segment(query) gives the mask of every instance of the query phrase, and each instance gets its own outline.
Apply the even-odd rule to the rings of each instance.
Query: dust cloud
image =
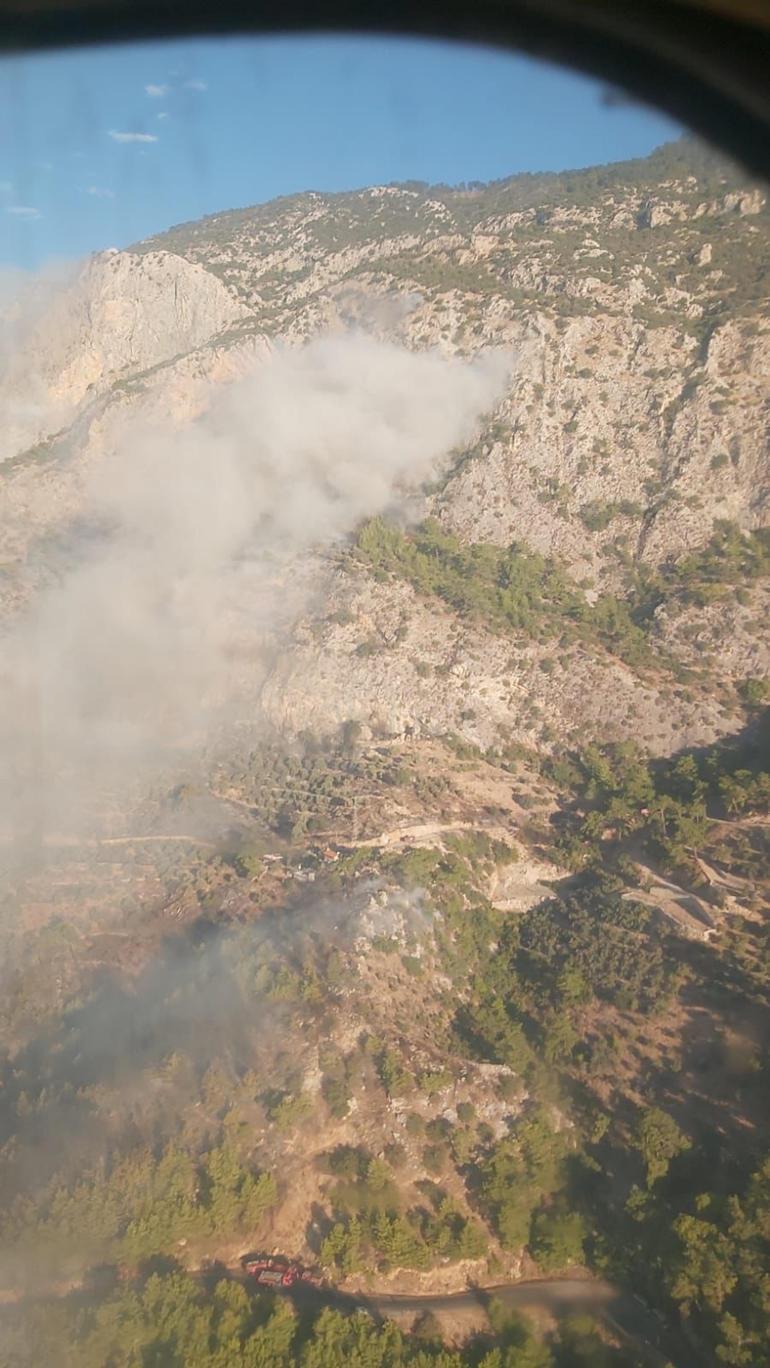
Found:
[[[279,347],[246,378],[217,393],[204,417],[182,430],[164,430],[139,417],[127,423],[118,446],[107,455],[86,489],[66,568],[5,637],[0,670],[0,829],[6,842],[94,821],[95,808],[105,811],[104,794],[167,763],[179,747],[197,746],[214,725],[239,710],[258,710],[259,683],[290,627],[319,593],[322,559],[348,538],[362,519],[399,506],[419,483],[437,472],[450,449],[469,439],[480,418],[501,397],[511,358],[491,352],[470,363],[432,353],[416,353],[358,332],[317,339],[300,348]]]

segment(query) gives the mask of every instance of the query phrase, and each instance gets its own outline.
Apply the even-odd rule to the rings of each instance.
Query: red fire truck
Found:
[[[319,1273],[315,1270],[306,1269],[301,1263],[276,1256],[267,1256],[256,1258],[245,1257],[242,1267],[261,1286],[278,1289],[283,1288],[290,1288],[299,1284],[320,1286],[322,1281]]]

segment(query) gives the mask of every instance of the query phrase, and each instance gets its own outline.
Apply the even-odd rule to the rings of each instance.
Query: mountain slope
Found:
[[[562,563],[590,602],[634,601],[641,579],[709,540],[722,521],[751,532],[767,523],[770,477],[766,432],[770,368],[768,215],[764,197],[711,155],[686,142],[662,149],[644,161],[558,176],[524,176],[485,187],[386,187],[337,195],[310,194],[205,219],[90,264],[74,286],[59,294],[34,339],[44,338],[36,382],[45,388],[35,444],[5,463],[1,483],[6,599],[17,604],[42,577],[62,527],[78,516],[84,480],[135,424],[187,424],[209,408],[216,390],[249,373],[279,342],[293,347],[315,334],[358,326],[417,350],[429,347],[461,357],[500,347],[512,358],[510,384],[482,431],[412,514],[430,513],[465,542],[505,547],[513,541]],[[738,687],[749,672],[764,676],[768,660],[753,628],[762,604],[727,607],[693,682],[690,611],[679,595],[649,629],[652,673],[640,678],[626,651],[624,666],[584,643],[556,694],[538,673],[543,651],[513,640],[517,674],[534,673],[547,727],[558,737],[598,725],[610,699],[611,729],[638,714],[645,743],[665,751],[711,739],[738,726],[735,703],[715,679]],[[447,645],[428,650],[416,605],[368,583],[357,607],[331,602],[330,612],[352,612],[360,623],[322,646],[360,721],[377,726],[376,698],[387,729],[423,728],[435,705],[413,672],[416,659],[429,671],[450,668]],[[340,723],[340,698],[311,702],[319,665],[301,646],[264,696],[274,720],[300,731],[307,720],[327,731]],[[526,682],[470,728],[459,696],[435,724],[489,745],[500,725],[528,742],[540,731],[522,724],[520,702],[531,690]],[[412,641],[397,644],[384,674],[361,656],[344,660],[401,614],[413,619]],[[505,644],[484,643],[480,656],[500,662],[472,687],[500,696]],[[696,695],[677,704],[671,658]],[[89,350],[78,350],[84,308],[90,321]]]
[[[770,1365],[767,1306],[770,809],[768,575],[769,223],[764,194],[686,141],[630,164],[467,187],[391,186],[334,196],[315,193],[211,217],[93,261],[42,304],[7,386],[17,430],[0,473],[4,648],[0,748],[6,756],[0,891],[0,1290],[9,1298],[65,1280],[78,1284],[77,1314],[22,1304],[12,1326],[12,1368],[49,1360],[102,1363],[136,1351],[162,1300],[171,1324],[193,1307],[207,1366],[218,1340],[289,1362],[305,1323],[216,1278],[249,1249],[318,1261],[334,1284],[421,1293],[578,1268],[603,1275],[653,1305],[683,1361]],[[640,1360],[611,1324],[565,1323],[539,1346],[492,1307],[473,1324],[499,1339],[493,1362],[629,1366]],[[318,1326],[348,1358],[369,1341],[360,1321],[320,1316]]]

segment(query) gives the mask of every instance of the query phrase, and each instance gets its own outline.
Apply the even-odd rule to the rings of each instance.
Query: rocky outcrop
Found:
[[[76,521],[88,473],[122,450],[127,427],[167,423],[182,429],[207,409],[218,389],[245,374],[276,344],[298,346],[318,333],[356,327],[410,347],[469,357],[499,347],[512,359],[509,388],[472,443],[456,453],[442,485],[412,501],[414,517],[429,511],[465,541],[525,544],[562,562],[588,596],[626,593],[632,578],[706,543],[720,518],[751,530],[770,522],[770,465],[766,437],[770,384],[770,320],[760,264],[770,250],[765,195],[697,149],[684,144],[636,163],[561,176],[523,177],[485,187],[380,187],[343,195],[308,194],[182,226],[129,252],[101,253],[39,308],[1,382],[6,463],[0,467],[0,597],[17,608],[45,577],[62,529]],[[504,734],[528,744],[556,745],[575,733],[634,734],[656,753],[704,743],[739,725],[734,694],[676,691],[670,679],[633,669],[600,651],[548,646],[471,629],[402,586],[357,583],[352,604],[332,575],[329,601],[353,615],[347,626],[305,623],[264,687],[262,704],[273,721],[290,731],[331,729],[353,716],[385,735],[457,732],[480,746],[497,745]],[[692,612],[662,614],[653,629],[659,648],[690,670],[705,656],[729,683],[770,671],[759,607],[713,606],[696,622]]]
[[[91,258],[72,282],[52,287],[45,305],[38,304],[35,320],[22,339],[0,386],[0,405],[22,411],[21,396],[31,394],[24,420],[5,432],[0,459],[7,459],[51,435],[69,422],[85,402],[92,401],[112,385],[195,350],[245,315],[245,310],[210,270],[163,250],[138,256],[129,252],[108,251]]]
[[[274,726],[294,736],[306,728],[319,734],[334,733],[351,718],[365,726],[376,737],[427,737],[454,733],[484,750],[513,742],[540,749],[562,748],[566,740],[582,744],[590,737],[619,741],[631,734],[655,754],[669,754],[683,747],[704,745],[741,725],[734,709],[715,698],[672,689],[670,679],[640,675],[615,657],[553,642],[537,643],[520,635],[496,635],[461,623],[437,603],[421,601],[407,585],[359,583],[353,591],[346,576],[329,593],[330,602],[344,606],[342,626],[330,620],[321,634],[316,623],[303,624],[262,689],[261,706]]]

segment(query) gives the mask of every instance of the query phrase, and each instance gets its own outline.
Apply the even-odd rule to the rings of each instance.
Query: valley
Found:
[[[765,192],[686,138],[636,162],[457,188],[408,184],[333,195],[311,193],[213,216],[91,261],[32,319],[0,391],[10,413],[0,474],[0,588],[4,639],[0,878],[0,1285],[21,1297],[0,1314],[0,1351],[11,1368],[164,1365],[414,1364],[418,1368],[611,1368],[665,1361],[758,1368],[770,1361],[767,1051],[770,1038],[770,635],[766,626],[770,564],[770,230]],[[310,1312],[227,1276],[247,1250],[269,1250],[322,1268],[334,1303]],[[575,1286],[593,1291],[532,1313],[525,1288]],[[469,1322],[453,1314],[451,1299],[482,1300]],[[33,375],[34,403],[12,402]]]

